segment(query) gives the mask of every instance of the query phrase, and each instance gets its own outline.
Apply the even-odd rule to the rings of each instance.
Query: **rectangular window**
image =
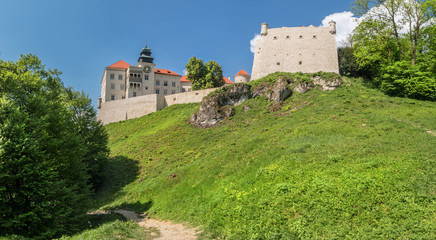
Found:
[[[160,81],[156,81],[156,86],[159,86],[160,85]]]
[[[115,78],[115,74],[110,74],[110,79],[114,79]]]
[[[156,89],[156,94],[159,94],[159,89]]]
[[[166,81],[164,81],[164,86],[168,86],[168,82]]]
[[[118,76],[118,80],[123,80],[123,75],[119,74]]]
[[[133,92],[133,97],[136,97],[136,92]]]
[[[115,96],[113,95],[111,95],[111,100],[115,100]]]
[[[167,94],[167,90],[165,88],[164,92],[165,96]]]
[[[144,80],[149,80],[149,76],[147,75],[145,75],[144,78]]]
[[[111,84],[111,89],[115,89],[115,84]]]
[[[124,84],[121,84],[120,86],[120,90],[124,90]]]
[[[186,91],[185,88],[182,88],[182,92],[185,92]]]
[[[174,90],[172,90],[172,94],[175,94],[177,92]]]
[[[172,82],[172,87],[176,87],[176,83],[174,82]]]

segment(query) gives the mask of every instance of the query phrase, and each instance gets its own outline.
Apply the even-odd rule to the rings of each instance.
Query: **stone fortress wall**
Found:
[[[101,120],[104,125],[111,123],[140,117],[175,104],[180,104],[201,102],[203,98],[216,89],[217,88],[207,89],[190,92],[179,93],[165,96],[160,94],[151,94],[118,100],[101,103],[98,110],[98,119]]]
[[[335,38],[336,28],[336,23],[332,21],[329,27],[294,27],[268,28],[267,24],[263,23],[261,29],[261,39],[257,40],[254,58],[251,78],[254,80],[266,76],[271,73],[278,72],[293,72],[314,73],[319,71],[339,73],[337,50]]]

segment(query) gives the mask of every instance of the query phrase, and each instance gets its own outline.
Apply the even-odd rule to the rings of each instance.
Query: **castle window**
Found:
[[[141,84],[138,84],[138,88],[140,88]]]
[[[148,87],[146,85],[145,90],[148,90]]]
[[[118,76],[118,80],[123,80],[123,75],[119,74]]]
[[[168,94],[167,93],[167,90],[164,90],[164,95]]]
[[[299,65],[302,65],[302,61],[299,61]]]
[[[275,63],[278,65],[280,65],[280,62]]]
[[[137,77],[137,74],[135,72],[134,77]]]
[[[298,37],[301,39],[304,37],[301,35]]]
[[[124,84],[121,84],[120,86],[120,90],[124,90]]]
[[[113,95],[111,95],[111,100],[115,100],[115,96]]]
[[[141,77],[141,74],[138,74],[138,77]]]
[[[133,97],[136,97],[136,92],[133,92]]]
[[[168,86],[168,82],[166,81],[164,81],[164,86]]]
[[[159,86],[160,85],[160,81],[156,81],[156,86]]]
[[[185,88],[182,88],[182,92],[185,92],[186,91]]]
[[[133,75],[134,74],[130,73],[130,77],[133,77]]]
[[[125,99],[125,96],[122,96],[122,99]]]
[[[130,87],[134,86],[133,85],[133,83],[130,83]]]
[[[172,87],[176,87],[176,83],[174,82],[172,82]]]
[[[289,39],[290,37],[291,36],[286,36],[286,39]]]
[[[277,36],[274,36],[273,39],[276,40],[277,40]]]
[[[313,35],[313,39],[316,39],[317,38],[316,35]]]
[[[111,84],[111,89],[115,89],[115,84]]]
[[[110,74],[110,79],[114,79],[115,78],[115,74]]]
[[[177,92],[174,90],[172,90],[172,94],[175,94]]]
[[[158,94],[159,94],[159,89],[156,89],[155,93]]]
[[[149,80],[149,76],[147,75],[145,75],[144,78],[144,80]]]

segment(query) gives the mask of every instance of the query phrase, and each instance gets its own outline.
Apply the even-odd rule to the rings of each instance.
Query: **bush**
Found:
[[[380,89],[387,94],[394,96],[405,97],[423,100],[427,100],[436,101],[436,78],[431,72],[423,70],[423,66],[419,65],[412,66],[409,61],[399,61],[390,66],[385,66],[381,68],[381,76],[377,80],[380,84]]]

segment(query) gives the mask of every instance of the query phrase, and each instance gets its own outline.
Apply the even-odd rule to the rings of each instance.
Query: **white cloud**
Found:
[[[256,42],[261,39],[261,35],[257,34],[256,34],[253,39],[250,40],[250,51],[253,53],[255,53],[256,46]]]
[[[352,32],[358,25],[361,19],[354,17],[354,13],[347,11],[346,12],[334,13],[325,17],[322,21],[322,25],[323,27],[327,27],[329,26],[329,22],[332,20],[336,22],[336,42],[339,47],[349,36]]]

